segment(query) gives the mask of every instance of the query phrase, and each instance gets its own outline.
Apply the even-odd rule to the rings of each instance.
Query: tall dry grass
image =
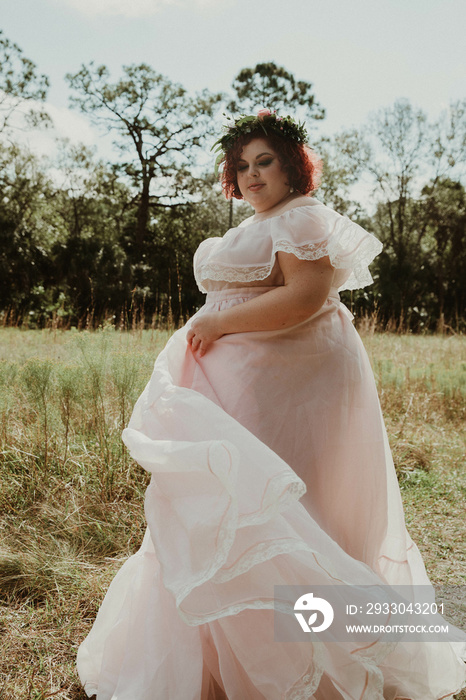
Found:
[[[106,587],[123,561],[139,547],[145,527],[142,503],[148,475],[128,458],[120,438],[136,399],[149,378],[155,358],[171,334],[158,330],[121,332],[109,327],[97,332],[29,331],[7,328],[0,331],[0,593],[1,599],[0,698],[7,700],[42,700],[48,697],[72,700],[85,698],[73,669],[77,647],[91,626]],[[466,570],[464,512],[466,481],[464,469],[464,435],[466,385],[465,338],[458,336],[409,336],[371,333],[369,328],[363,337],[373,365],[402,490],[409,530],[422,550],[433,581],[445,584],[466,584]]]

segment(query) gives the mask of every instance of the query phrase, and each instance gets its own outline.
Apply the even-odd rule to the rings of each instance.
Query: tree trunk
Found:
[[[146,235],[149,216],[149,200],[150,196],[149,192],[151,179],[148,177],[143,178],[143,185],[138,209],[137,222],[135,241],[137,251],[141,253],[144,240]]]

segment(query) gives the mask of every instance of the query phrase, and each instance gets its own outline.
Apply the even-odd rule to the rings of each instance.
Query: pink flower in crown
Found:
[[[267,116],[271,115],[271,111],[268,109],[260,109],[257,114],[257,118],[260,119],[262,119]]]

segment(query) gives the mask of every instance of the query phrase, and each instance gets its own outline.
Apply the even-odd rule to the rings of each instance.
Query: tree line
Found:
[[[193,95],[146,64],[123,67],[119,79],[113,80],[106,66],[83,65],[77,73],[67,75],[71,106],[87,116],[101,133],[112,136],[114,157],[105,161],[92,149],[62,139],[53,158],[39,158],[22,145],[17,129],[47,128],[51,122],[45,106],[49,81],[19,47],[0,32],[0,312],[5,324],[45,325],[51,322],[88,327],[110,319],[118,324],[180,322],[203,303],[192,274],[192,257],[201,240],[212,235],[219,236],[249,214],[248,205],[226,202],[213,175],[209,148],[218,135],[223,113],[250,113],[263,106],[306,120],[314,147],[324,160],[324,178],[317,197],[373,232],[385,245],[372,267],[374,286],[344,296],[357,314],[376,314],[382,323],[415,330],[446,328],[463,331],[466,294],[466,196],[462,181],[466,152],[466,101],[454,103],[434,123],[405,99],[372,115],[360,129],[345,130],[331,137],[317,138],[315,124],[326,117],[309,81],[297,80],[288,70],[271,62],[240,70],[227,94],[204,91]],[[364,190],[371,212],[358,201],[357,193]]]

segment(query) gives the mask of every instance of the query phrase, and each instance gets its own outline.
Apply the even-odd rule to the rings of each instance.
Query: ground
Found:
[[[142,504],[147,476],[127,455],[119,438],[135,400],[148,379],[155,358],[170,335],[165,331],[138,331],[122,334],[110,327],[98,332],[0,330],[0,596],[0,700],[77,700],[84,699],[74,668],[76,649],[89,630],[107,586],[124,560],[138,548],[145,526]],[[466,565],[464,512],[466,489],[464,428],[466,413],[466,338],[459,336],[419,336],[362,333],[375,374],[399,480],[409,532],[421,550],[431,580],[455,599],[454,621],[466,628]],[[465,691],[456,697],[466,700]]]

